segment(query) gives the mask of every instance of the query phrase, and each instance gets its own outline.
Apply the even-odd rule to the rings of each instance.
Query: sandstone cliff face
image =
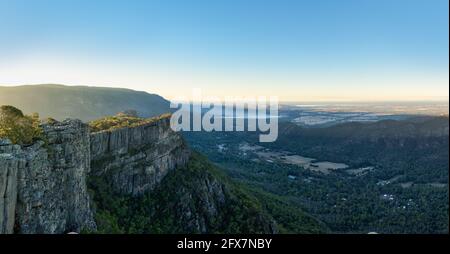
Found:
[[[3,228],[2,233],[47,233],[62,233],[70,231],[79,232],[83,229],[95,229],[95,224],[90,206],[90,202],[86,185],[86,176],[89,171],[90,159],[89,150],[89,135],[87,126],[78,121],[65,121],[65,122],[42,126],[48,139],[47,145],[40,141],[31,146],[22,148],[18,146],[7,144],[0,147],[0,172],[2,176],[0,186],[2,190],[3,204]]]
[[[81,229],[95,229],[95,224],[90,206],[90,201],[86,185],[86,177],[90,169],[89,140],[89,134],[88,127],[79,120],[70,120],[60,123],[50,124],[42,126],[48,140],[46,146],[41,142],[24,149],[27,163],[19,175],[17,214],[18,233],[62,233],[70,231],[80,232]]]
[[[108,178],[116,192],[122,194],[130,194],[136,196],[153,189],[157,186],[170,170],[184,166],[188,160],[190,153],[182,137],[171,130],[169,118],[164,118],[155,122],[146,124],[131,128],[127,128],[109,131],[105,131],[91,134],[91,140],[92,174],[97,176],[102,175]]]
[[[25,161],[19,158],[19,154],[21,153],[20,147],[16,145],[12,145],[9,141],[4,140],[0,140],[0,234],[8,234],[13,233],[13,230],[15,218],[15,211],[17,196],[17,177],[19,169],[23,167]]]
[[[185,165],[190,153],[181,137],[170,129],[169,119],[165,118],[152,123],[131,128],[127,128],[90,134],[87,125],[78,120],[69,120],[42,125],[47,141],[40,141],[28,147],[21,147],[6,140],[0,140],[0,233],[42,233],[46,234],[63,233],[72,231],[79,232],[83,229],[95,230],[96,226],[87,189],[87,177],[91,174],[104,177],[112,184],[115,191],[121,194],[138,195],[155,188],[168,172],[176,167]]]

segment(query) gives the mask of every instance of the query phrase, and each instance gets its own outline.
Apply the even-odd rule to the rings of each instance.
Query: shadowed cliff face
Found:
[[[189,157],[189,151],[182,138],[170,129],[168,119],[145,125],[91,134],[87,125],[78,120],[69,120],[42,125],[47,142],[40,141],[28,147],[21,147],[6,140],[0,140],[0,233],[64,233],[72,231],[79,232],[84,229],[91,231],[97,229],[86,185],[88,174],[98,175],[110,179],[117,193],[138,195],[154,188],[172,168],[185,165]]]
[[[8,141],[4,140],[0,140],[0,234],[9,233],[13,232],[15,210],[17,193],[17,173],[19,168],[23,167],[25,161],[17,158],[21,151],[19,146],[13,145]]]
[[[91,134],[91,153],[92,161],[91,166],[93,175],[107,177],[113,184],[114,191],[120,194],[125,194],[138,195],[153,189],[164,177],[169,171],[185,165],[189,159],[190,152],[181,136],[171,130],[169,118],[164,118],[154,122],[131,128],[126,128],[108,131],[104,131]]]

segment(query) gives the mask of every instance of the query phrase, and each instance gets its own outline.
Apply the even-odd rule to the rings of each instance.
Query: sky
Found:
[[[51,83],[56,84],[122,87],[159,94],[169,99],[191,94],[193,88],[201,88],[203,95],[222,96],[278,96],[281,101],[362,101],[405,100],[448,100],[449,88],[449,0],[292,0],[177,0],[13,0],[0,0],[0,85],[13,85]]]

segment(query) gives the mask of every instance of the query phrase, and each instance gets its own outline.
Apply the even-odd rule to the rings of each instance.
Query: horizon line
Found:
[[[386,102],[395,103],[404,102],[402,103],[411,102],[433,102],[450,103],[450,96],[428,96],[423,98],[401,99],[394,99],[390,98],[384,99],[359,99],[337,98],[332,98],[328,99],[326,98],[304,99],[295,99],[297,100],[287,99],[279,100],[279,104],[306,103],[372,103],[381,103]],[[50,83],[37,83],[15,84],[0,84],[0,87],[7,88],[14,88],[30,86],[50,86],[73,87],[100,88],[109,89],[121,89],[133,91],[138,92],[143,92],[148,94],[157,95],[162,97],[167,100],[173,100],[173,98],[168,98],[171,96],[164,96],[155,91],[137,90],[132,88],[126,87],[122,87],[106,85],[92,85],[88,84],[84,85],[72,84],[67,84],[48,82]],[[251,97],[250,95],[240,97]],[[267,98],[274,95],[267,95]],[[256,95],[253,97],[257,97]]]

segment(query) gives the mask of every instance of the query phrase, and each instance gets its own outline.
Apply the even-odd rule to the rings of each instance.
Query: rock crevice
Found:
[[[91,134],[91,142],[92,174],[109,178],[109,182],[112,182],[113,189],[118,193],[136,196],[153,189],[157,186],[170,170],[183,166],[187,163],[190,153],[182,137],[171,130],[169,118],[163,118],[157,121],[131,128],[125,128],[116,130],[100,132]]]

